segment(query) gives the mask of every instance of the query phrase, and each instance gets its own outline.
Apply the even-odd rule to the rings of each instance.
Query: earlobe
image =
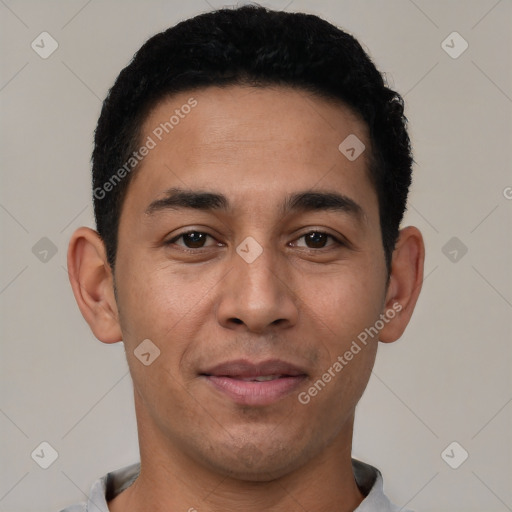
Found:
[[[112,272],[107,261],[104,243],[96,231],[86,227],[81,227],[74,232],[70,240],[67,257],[68,273],[73,292],[79,308],[94,334],[101,341],[107,343],[114,343],[122,340],[122,335],[119,323],[117,306],[114,293]]]
[[[381,331],[379,338],[382,342],[393,342],[400,338],[409,322],[415,307],[422,286],[425,250],[422,235],[417,228],[410,226],[401,230],[393,255],[390,278],[383,312],[389,320]]]

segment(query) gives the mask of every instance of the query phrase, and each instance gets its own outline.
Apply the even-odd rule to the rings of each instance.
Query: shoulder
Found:
[[[132,465],[110,472],[101,478],[95,481],[92,486],[88,495],[88,501],[75,504],[61,510],[60,512],[108,512],[108,507],[107,502],[115,497],[132,484],[138,476],[140,469],[140,462]]]
[[[413,512],[397,506],[392,503],[384,493],[383,479],[380,471],[374,467],[352,458],[352,463],[355,479],[359,487],[365,498],[354,512]]]

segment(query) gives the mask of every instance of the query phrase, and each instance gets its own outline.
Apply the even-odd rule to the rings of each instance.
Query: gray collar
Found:
[[[92,487],[87,502],[66,508],[60,512],[109,512],[107,503],[133,484],[140,472],[140,462],[109,473],[95,482]],[[390,502],[383,492],[383,480],[380,471],[372,466],[352,458],[352,464],[355,480],[365,499],[354,512],[411,512],[397,507]]]

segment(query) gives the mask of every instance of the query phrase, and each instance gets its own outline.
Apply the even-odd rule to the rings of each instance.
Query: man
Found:
[[[104,103],[95,136],[93,159],[93,193],[98,233],[88,228],[77,229],[69,243],[68,264],[71,283],[80,310],[97,338],[106,344],[123,341],[133,381],[141,463],[112,473],[93,484],[88,503],[65,509],[114,512],[167,511],[397,511],[385,496],[379,471],[350,457],[355,408],[370,378],[378,343],[398,340],[410,319],[422,284],[424,249],[421,233],[413,226],[399,230],[411,180],[411,153],[401,97],[386,87],[381,76],[355,39],[318,17],[248,6],[208,13],[183,22],[147,41],[119,76]]]

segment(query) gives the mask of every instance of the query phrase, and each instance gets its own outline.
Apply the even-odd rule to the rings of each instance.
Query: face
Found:
[[[365,124],[345,106],[286,88],[237,87],[211,88],[177,95],[157,105],[145,121],[142,142],[152,146],[130,183],[121,214],[115,275],[119,317],[135,392],[139,431],[159,439],[175,451],[218,472],[256,480],[266,473],[283,474],[322,454],[326,447],[351,433],[354,409],[368,381],[375,356],[378,338],[372,339],[350,358],[344,356],[365,329],[376,324],[384,310],[387,275],[381,237],[377,197],[367,172],[370,145]],[[352,162],[337,147],[351,134],[364,143],[367,150]],[[133,353],[144,339],[160,349],[160,355],[146,366]],[[177,117],[168,133],[161,127],[178,109]]]

